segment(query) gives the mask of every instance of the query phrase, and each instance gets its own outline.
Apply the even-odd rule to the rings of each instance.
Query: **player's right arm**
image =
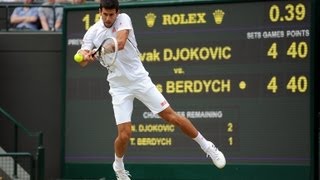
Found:
[[[82,40],[82,44],[80,49],[79,49],[77,53],[81,54],[83,57],[83,62],[82,60],[79,64],[83,67],[87,66],[89,63],[94,61],[97,59],[92,55],[94,52],[93,48],[95,47],[93,41],[96,37],[96,31],[97,29],[96,24],[92,26],[91,26],[85,34]]]

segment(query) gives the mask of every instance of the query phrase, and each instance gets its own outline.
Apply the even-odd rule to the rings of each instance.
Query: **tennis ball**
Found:
[[[74,60],[79,63],[83,61],[84,58],[82,54],[78,53],[77,52],[74,56]]]

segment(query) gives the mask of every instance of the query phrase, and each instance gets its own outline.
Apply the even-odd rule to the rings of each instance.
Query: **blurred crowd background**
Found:
[[[99,3],[99,0],[0,0],[0,31],[56,31],[61,31],[63,23],[63,7],[67,5],[83,5],[95,3]],[[154,0],[119,0],[121,4],[121,2],[127,2],[156,1]]]

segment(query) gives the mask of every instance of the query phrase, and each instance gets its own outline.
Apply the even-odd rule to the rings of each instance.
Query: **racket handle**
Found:
[[[98,52],[96,51],[99,49],[93,49],[93,53],[91,55],[92,58],[96,58],[95,57]]]

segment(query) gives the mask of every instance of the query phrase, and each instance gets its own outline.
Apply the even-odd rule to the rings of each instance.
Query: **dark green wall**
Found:
[[[61,33],[48,33],[42,32],[38,33],[18,32],[10,32],[8,33],[0,33],[0,106],[20,122],[31,131],[42,131],[44,134],[45,155],[46,162],[45,169],[46,179],[57,179],[60,175],[60,160],[61,154],[60,149],[61,145],[60,141],[61,129],[61,76],[62,72],[61,63]],[[0,118],[0,146],[8,151],[12,151],[12,141],[13,137],[12,128],[8,122]],[[18,144],[19,149],[31,149],[34,147],[26,147],[32,145],[27,141],[23,139]]]

